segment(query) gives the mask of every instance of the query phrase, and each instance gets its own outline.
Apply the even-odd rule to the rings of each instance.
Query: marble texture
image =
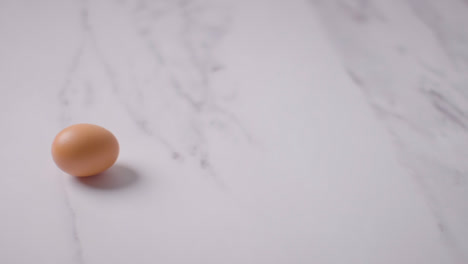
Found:
[[[466,3],[454,1],[300,1],[166,0],[26,1],[0,0],[0,163],[3,169],[0,184],[0,263],[97,263],[466,263],[466,202],[466,137],[467,31],[461,26],[467,19]],[[122,147],[117,165],[98,177],[75,179],[54,167],[49,148],[56,133],[65,126],[82,122],[97,123],[114,132]]]
[[[400,161],[410,172],[424,194],[434,216],[437,220],[441,235],[445,242],[464,263],[468,262],[468,181],[468,26],[468,2],[460,0],[438,1],[422,1],[416,0],[391,2],[385,1],[338,1],[311,1],[322,20],[329,36],[341,57],[348,74],[363,92],[379,117],[390,131],[397,147]]]

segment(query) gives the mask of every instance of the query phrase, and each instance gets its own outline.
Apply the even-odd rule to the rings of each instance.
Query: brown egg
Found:
[[[74,176],[81,177],[95,175],[111,167],[115,162],[119,154],[119,145],[117,139],[111,132],[100,126],[89,124],[76,124],[63,129],[55,138],[52,145],[52,155],[55,162],[60,169]]]

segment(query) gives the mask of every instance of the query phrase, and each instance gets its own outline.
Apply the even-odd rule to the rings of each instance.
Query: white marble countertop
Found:
[[[316,263],[468,263],[468,39],[468,2],[460,0],[441,1],[251,0],[165,0],[27,1],[1,0],[0,5],[0,215],[0,264],[201,263],[205,264]],[[99,124],[111,130],[119,140],[122,152],[116,165],[100,176],[79,180],[62,172],[53,164],[49,147],[56,133],[68,125],[83,122]]]

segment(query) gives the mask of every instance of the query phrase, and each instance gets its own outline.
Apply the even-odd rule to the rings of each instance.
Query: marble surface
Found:
[[[464,263],[468,263],[468,177],[468,26],[468,1],[451,0],[447,1],[426,1],[412,0],[395,2],[381,1],[316,1],[312,2],[322,20],[330,38],[341,57],[344,66],[350,77],[366,96],[368,101],[390,132],[397,148],[400,162],[406,167],[417,183],[426,200],[439,227],[442,239]]]
[[[468,215],[466,178],[467,174],[468,43],[468,3],[461,1],[281,1],[251,0],[57,1],[1,0],[0,5],[0,162],[3,168],[0,183],[0,263],[69,263],[73,264],[132,263],[464,263],[468,262]],[[52,162],[49,147],[56,133],[68,125],[82,122],[95,123],[110,129],[120,141],[121,153],[117,164],[103,175],[79,180],[59,171]]]

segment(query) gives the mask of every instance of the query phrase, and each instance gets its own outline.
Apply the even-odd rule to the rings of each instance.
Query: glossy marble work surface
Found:
[[[104,1],[1,1],[0,6],[0,165],[0,263],[69,263],[76,264],[134,263],[466,263],[468,209],[466,205],[467,103],[468,32],[461,25],[468,21],[468,5],[462,2],[412,1],[263,1],[204,0]],[[78,180],[58,170],[51,160],[50,145],[56,133],[68,125],[83,122],[99,124],[111,130],[120,141],[121,154],[117,164],[103,175]]]
[[[392,2],[386,1],[314,1],[314,6],[320,15],[330,37],[349,75],[365,95],[375,112],[389,130],[397,147],[400,162],[407,168],[425,197],[440,230],[440,235],[446,244],[463,262],[468,264],[468,104],[468,1],[451,0],[447,1],[428,1],[413,0]]]

